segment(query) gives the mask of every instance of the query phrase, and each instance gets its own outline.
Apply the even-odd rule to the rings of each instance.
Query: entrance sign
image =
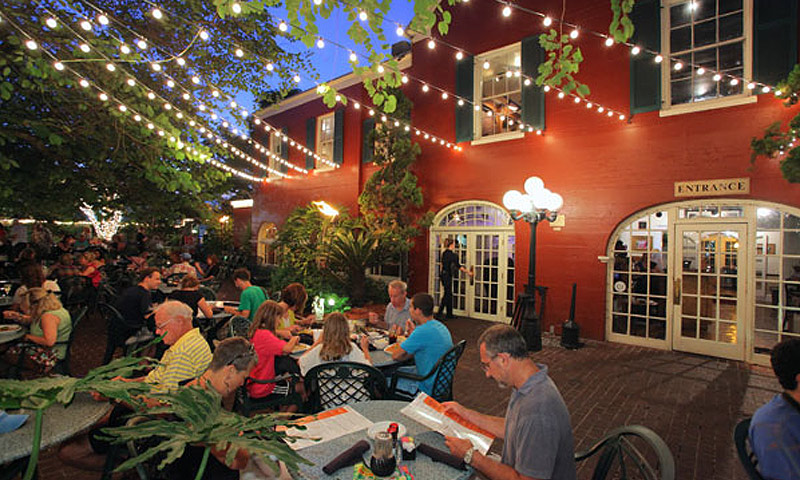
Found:
[[[674,197],[703,196],[717,196],[746,194],[750,193],[750,178],[732,178],[730,179],[722,179],[702,180],[679,182],[674,182]]]

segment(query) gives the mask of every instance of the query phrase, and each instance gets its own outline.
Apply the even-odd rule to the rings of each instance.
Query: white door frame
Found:
[[[466,268],[477,267],[475,248],[477,235],[498,235],[498,262],[497,309],[496,314],[484,314],[474,311],[474,283],[470,283],[466,275],[460,274],[458,282],[466,282],[464,309],[458,309],[454,301],[454,314],[508,323],[512,312],[506,312],[506,295],[508,285],[514,286],[514,279],[506,278],[508,253],[507,248],[509,237],[515,235],[514,223],[507,211],[500,206],[488,201],[473,200],[454,203],[442,208],[436,215],[429,231],[429,266],[428,277],[429,293],[436,298],[441,288],[439,281],[437,256],[443,247],[437,243],[437,237],[446,238],[450,236],[465,235],[467,239],[467,251],[462,263]],[[455,214],[462,211],[461,216],[469,216],[469,207],[481,207],[494,212],[495,225],[487,226],[470,225],[469,218],[453,219]],[[457,288],[454,288],[454,297],[456,297]]]

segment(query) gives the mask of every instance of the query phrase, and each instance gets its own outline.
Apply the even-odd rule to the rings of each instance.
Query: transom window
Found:
[[[739,78],[750,78],[750,71],[747,36],[750,29],[749,0],[670,0],[664,10],[666,18],[666,38],[664,43],[670,57],[677,61],[662,63],[667,74],[669,88],[665,89],[665,105],[670,106],[694,103],[745,94],[746,88],[742,81],[733,81],[726,74]],[[716,78],[715,73],[722,75]]]
[[[455,207],[447,211],[441,213],[436,226],[441,227],[489,227],[494,226],[513,227],[513,221],[508,213],[503,209],[488,205],[474,204],[455,206]]]
[[[329,161],[333,160],[334,154],[334,127],[335,119],[334,112],[317,117],[316,146],[316,153]],[[329,165],[321,162],[317,162],[316,167],[317,170],[329,170],[333,168]]]
[[[510,46],[475,57],[475,92],[476,104],[481,106],[480,111],[475,111],[475,139],[519,130],[522,102],[521,50],[519,44]]]

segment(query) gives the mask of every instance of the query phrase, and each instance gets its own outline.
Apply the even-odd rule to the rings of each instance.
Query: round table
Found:
[[[28,332],[26,328],[21,328],[20,330],[13,332],[4,333],[0,333],[0,344],[3,344],[13,342],[23,337]]]
[[[329,441],[301,449],[297,452],[315,465],[300,465],[300,474],[303,478],[311,480],[324,479],[353,480],[353,466],[345,467],[329,476],[322,471],[323,467],[334,458],[360,440],[367,439],[366,430],[361,430]],[[370,401],[349,405],[356,411],[373,422],[392,421],[403,424],[407,430],[407,435],[414,437],[416,444],[424,443],[440,450],[449,451],[445,445],[443,436],[436,432],[404,415],[399,411],[409,403],[398,401]],[[414,477],[421,480],[461,480],[469,478],[473,469],[459,470],[442,463],[435,463],[428,457],[417,452],[416,460],[406,462],[398,457],[398,466],[405,465]],[[365,460],[369,461],[370,450],[365,455]]]
[[[42,450],[50,446],[58,444],[91,427],[111,409],[109,402],[100,402],[93,400],[88,393],[77,393],[72,403],[66,408],[60,404],[54,404],[44,412],[43,419],[41,446]],[[8,413],[27,413],[31,415],[24,425],[15,431],[0,435],[0,465],[30,455],[32,447],[34,424],[34,413],[30,411],[17,412],[12,411]]]

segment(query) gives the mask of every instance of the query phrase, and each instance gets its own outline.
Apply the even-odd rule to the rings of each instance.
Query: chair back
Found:
[[[97,306],[106,322],[110,325],[113,323],[115,323],[121,326],[128,326],[125,319],[122,315],[115,307],[110,304],[103,302],[99,302]]]
[[[453,400],[452,387],[457,364],[465,348],[466,340],[461,340],[444,354],[437,362],[432,370],[436,372],[433,385],[430,396],[440,402],[449,401]]]
[[[314,413],[334,407],[352,403],[386,398],[386,379],[380,371],[370,365],[352,362],[331,362],[315,366],[305,375],[305,387],[309,397],[309,413]]]
[[[736,449],[739,460],[748,476],[750,480],[764,480],[756,468],[758,463],[757,459],[749,444],[749,429],[752,418],[745,418],[737,423],[733,432]]]
[[[89,303],[94,292],[94,288],[89,277],[78,275],[74,275],[61,278],[58,282],[61,293],[61,303],[65,306],[80,305],[84,305]]]
[[[627,425],[613,430],[587,450],[575,454],[575,461],[582,461],[598,453],[599,457],[592,476],[592,480],[603,480],[607,478],[612,478],[622,480],[633,478],[651,480],[675,480],[675,464],[673,456],[665,442],[654,432],[648,428],[638,425]]]
[[[66,342],[66,350],[64,358],[59,361],[54,368],[55,371],[64,375],[71,375],[70,369],[71,351],[76,331],[79,324],[85,316],[88,311],[88,306],[83,306],[77,309],[69,310],[72,326],[69,336]]]

